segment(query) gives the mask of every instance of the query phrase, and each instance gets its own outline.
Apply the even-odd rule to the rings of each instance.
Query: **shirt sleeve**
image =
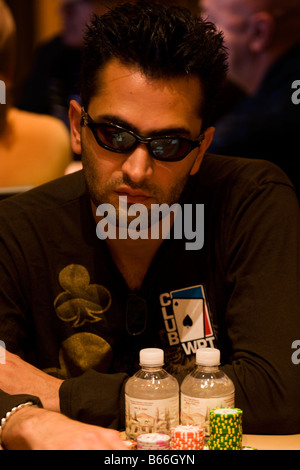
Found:
[[[300,429],[299,394],[300,386],[300,367],[292,362],[292,343],[300,337],[299,279],[300,256],[299,251],[299,204],[294,192],[288,184],[267,183],[263,184],[248,196],[244,193],[243,203],[238,206],[229,208],[226,215],[231,221],[224,230],[226,249],[224,255],[227,287],[230,293],[225,314],[225,329],[232,354],[223,366],[223,370],[234,381],[236,392],[236,405],[244,410],[245,424],[245,432],[259,434],[283,434],[298,433]]]
[[[123,430],[125,421],[125,384],[128,376],[122,373],[110,374],[103,374],[92,370],[88,370],[79,377],[65,380],[60,387],[60,400],[61,412],[69,417],[86,423],[114,429]]]
[[[35,405],[42,408],[41,400],[37,397],[30,395],[23,394],[19,395],[10,395],[1,390],[0,391],[0,419],[4,418],[8,412],[12,410],[14,407],[19,406],[19,405],[24,403],[31,402]]]

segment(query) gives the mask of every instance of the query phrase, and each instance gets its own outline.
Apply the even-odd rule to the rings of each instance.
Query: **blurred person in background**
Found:
[[[209,150],[213,153],[252,158],[260,158],[270,160],[282,168],[291,179],[299,194],[298,147],[298,137],[300,117],[300,106],[292,101],[295,83],[300,77],[300,0],[287,0],[283,2],[279,0],[200,0],[201,14],[216,24],[223,32],[229,55],[229,79],[246,93],[246,97],[239,102],[230,112],[218,120],[213,142]]]
[[[62,20],[62,33],[48,42],[41,44],[37,50],[31,73],[24,85],[19,104],[20,108],[25,110],[52,115],[62,120],[69,127],[68,117],[69,103],[72,99],[79,99],[79,70],[81,49],[83,41],[84,26],[89,22],[93,14],[101,15],[121,1],[119,0],[60,0],[60,12]]]
[[[6,96],[5,104],[0,104],[0,186],[35,186],[56,178],[63,175],[71,159],[71,149],[69,133],[61,121],[49,116],[43,116],[28,112],[22,111],[12,106],[13,79],[15,70],[16,58],[16,28],[13,16],[5,2],[0,0],[0,80],[5,83]]]

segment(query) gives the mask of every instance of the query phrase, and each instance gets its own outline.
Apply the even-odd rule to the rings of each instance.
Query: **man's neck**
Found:
[[[148,238],[142,238],[132,239],[129,235],[125,238],[111,238],[107,237],[105,240],[113,260],[126,282],[128,286],[131,290],[139,290],[146,274],[153,260],[163,241],[163,237],[155,238],[151,238],[151,229],[148,230]],[[97,224],[101,219],[96,216],[96,209],[94,204],[92,202],[92,209],[95,220]]]
[[[154,240],[151,239],[147,240],[132,240],[128,239],[124,240],[111,240],[107,239],[106,242],[113,260],[115,264],[125,280],[131,291],[139,290],[155,256],[163,241],[162,239]]]

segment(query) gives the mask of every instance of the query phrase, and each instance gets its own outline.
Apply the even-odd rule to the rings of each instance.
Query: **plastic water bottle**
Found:
[[[125,408],[126,434],[128,439],[135,440],[139,435],[149,433],[162,433],[170,435],[170,428],[179,424],[179,384],[175,378],[163,369],[164,361],[164,354],[163,350],[155,348],[148,348],[140,351],[140,364],[141,368],[135,375],[128,379],[125,388]]]
[[[209,437],[209,412],[212,408],[235,407],[235,388],[233,383],[229,377],[219,368],[220,362],[220,350],[213,348],[201,348],[196,351],[196,362],[194,370],[185,377],[181,385],[181,424],[192,425],[199,425],[203,427],[205,431],[205,435]]]

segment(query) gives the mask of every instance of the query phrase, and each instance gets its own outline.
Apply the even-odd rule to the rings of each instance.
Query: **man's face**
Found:
[[[248,30],[249,20],[255,2],[246,0],[200,0],[199,5],[201,9],[202,16],[215,24],[224,34],[224,42],[228,49],[229,75],[233,80],[239,84],[241,78],[244,74],[248,74],[247,63],[248,65],[248,45],[249,41]]]
[[[137,68],[123,65],[118,60],[112,60],[98,76],[98,91],[91,101],[87,111],[94,121],[116,123],[135,131],[138,135],[145,136],[179,134],[190,139],[195,139],[201,134],[202,120],[199,114],[199,102],[202,98],[201,84],[197,78],[178,78],[170,80],[152,80],[143,75]],[[80,108],[76,103],[70,115],[73,123],[73,150],[77,153],[81,152],[84,171],[91,198],[96,207],[104,203],[112,204],[118,210],[119,196],[127,196],[128,204],[141,203],[150,209],[151,204],[166,204],[171,205],[178,200],[189,175],[197,172],[207,147],[210,143],[213,130],[209,129],[206,134],[206,138],[200,148],[196,148],[181,161],[175,162],[162,162],[151,157],[145,144],[140,144],[131,152],[124,154],[114,153],[99,146],[89,127],[78,128]],[[78,117],[72,119],[72,114]]]

